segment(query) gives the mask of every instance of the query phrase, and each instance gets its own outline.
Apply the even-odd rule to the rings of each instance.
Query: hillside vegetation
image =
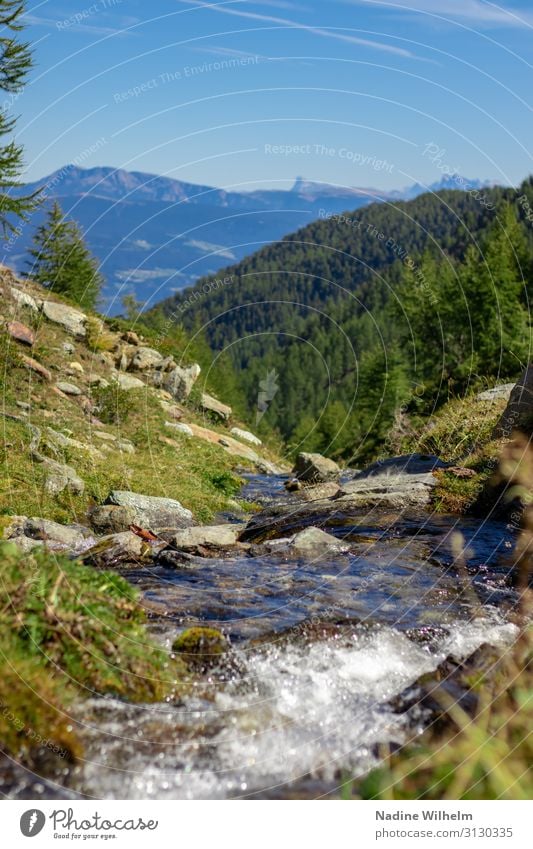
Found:
[[[201,327],[213,351],[227,350],[237,370],[249,412],[255,408],[260,384],[269,373],[274,386],[273,397],[261,422],[262,432],[275,431],[295,450],[302,447],[359,463],[386,451],[398,419],[407,417],[415,426],[451,398],[505,379],[516,380],[528,358],[530,348],[529,303],[531,292],[532,235],[527,213],[533,203],[533,181],[528,179],[519,189],[488,188],[481,198],[473,192],[451,191],[424,195],[410,202],[376,204],[364,209],[320,220],[161,304],[160,311],[190,331]]]

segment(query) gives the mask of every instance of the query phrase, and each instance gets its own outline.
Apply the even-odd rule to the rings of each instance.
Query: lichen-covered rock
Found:
[[[177,637],[172,646],[173,651],[177,653],[191,671],[202,673],[210,670],[219,665],[224,659],[230,648],[229,643],[221,632],[213,628],[201,627],[194,627],[186,630]]]
[[[318,453],[313,453],[301,452],[297,457],[292,473],[301,481],[307,482],[318,483],[334,480],[339,477],[341,471],[339,466],[333,461],[325,457]]]
[[[179,501],[169,498],[150,496],[128,491],[115,491],[111,492],[105,504],[121,506],[131,508],[135,516],[135,524],[154,531],[169,529],[179,529],[192,526],[194,523],[191,511],[183,507]]]
[[[168,428],[183,434],[187,436],[192,437],[193,435],[193,431],[187,424],[178,422],[165,422],[165,426]]]
[[[137,371],[143,371],[154,368],[162,363],[164,358],[157,350],[147,347],[142,346],[137,348],[131,361],[130,368]]]
[[[89,514],[89,520],[91,525],[99,534],[106,535],[120,533],[128,531],[131,525],[136,523],[137,513],[132,507],[116,505],[100,505],[93,508]]]
[[[82,558],[85,563],[101,568],[117,568],[121,566],[128,566],[143,559],[146,545],[140,537],[129,531],[111,534],[102,538],[92,547],[83,554]]]
[[[59,324],[68,332],[75,336],[84,338],[86,335],[86,328],[87,316],[79,311],[63,303],[57,303],[50,301],[44,301],[42,305],[42,312],[49,321]]]
[[[127,391],[139,389],[145,389],[146,387],[142,380],[139,379],[130,374],[120,372],[115,375],[117,381],[120,388]]]
[[[87,540],[91,541],[91,534],[89,529],[78,525],[63,525],[53,521],[41,518],[14,517],[11,523],[4,531],[4,538],[13,540],[18,544],[23,536],[35,544],[44,544],[49,549],[58,551],[67,550],[73,551],[83,546]],[[22,543],[28,551],[32,545]]]
[[[163,388],[177,401],[182,401],[188,398],[201,372],[201,368],[198,364],[194,364],[189,367],[185,367],[177,366],[172,370],[164,375],[162,379]]]
[[[45,489],[49,494],[55,495],[67,490],[75,494],[83,494],[85,487],[84,481],[79,476],[75,469],[68,465],[60,463],[48,458],[43,458],[41,462],[46,470]]]

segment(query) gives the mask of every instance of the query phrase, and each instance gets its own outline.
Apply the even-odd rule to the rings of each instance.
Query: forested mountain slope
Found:
[[[261,426],[277,429],[293,445],[299,443],[342,456],[366,456],[378,450],[401,410],[426,413],[446,398],[487,377],[516,376],[529,346],[528,293],[530,282],[531,227],[528,219],[533,202],[533,184],[530,178],[518,190],[497,188],[480,191],[428,193],[408,202],[375,204],[355,212],[324,218],[271,245],[160,305],[160,310],[188,329],[203,329],[213,351],[227,350],[238,372],[252,411],[268,380],[268,409],[262,411]]]

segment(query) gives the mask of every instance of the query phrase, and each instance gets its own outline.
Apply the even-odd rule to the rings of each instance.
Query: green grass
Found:
[[[0,543],[0,653],[5,671],[0,680],[0,738],[4,747],[15,756],[30,763],[37,739],[48,740],[51,745],[67,749],[71,758],[81,750],[65,709],[77,698],[95,693],[108,694],[128,700],[148,702],[170,697],[177,692],[184,667],[155,644],[145,631],[145,618],[135,589],[117,574],[94,570],[79,563],[38,549],[28,555],[22,555],[13,543]]]

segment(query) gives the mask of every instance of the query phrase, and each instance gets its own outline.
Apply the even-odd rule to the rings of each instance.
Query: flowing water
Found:
[[[75,794],[111,798],[259,798],[316,797],[332,794],[345,779],[363,774],[379,762],[380,751],[407,743],[422,731],[428,718],[420,712],[402,713],[394,710],[394,699],[425,672],[430,672],[449,656],[464,658],[485,642],[502,647],[512,642],[517,630],[507,619],[516,599],[507,579],[514,539],[506,525],[425,514],[412,516],[376,512],[325,519],[321,525],[350,545],[348,553],[307,561],[276,554],[197,560],[186,569],[132,568],[125,575],[143,590],[154,636],[169,648],[179,629],[200,623],[219,628],[230,638],[234,653],[232,665],[199,679],[189,695],[178,704],[130,706],[113,699],[93,698],[79,707],[76,719],[83,724],[87,758],[67,782]],[[244,494],[256,500],[276,499],[283,490],[280,478],[251,477]],[[457,565],[458,546],[464,551]]]

